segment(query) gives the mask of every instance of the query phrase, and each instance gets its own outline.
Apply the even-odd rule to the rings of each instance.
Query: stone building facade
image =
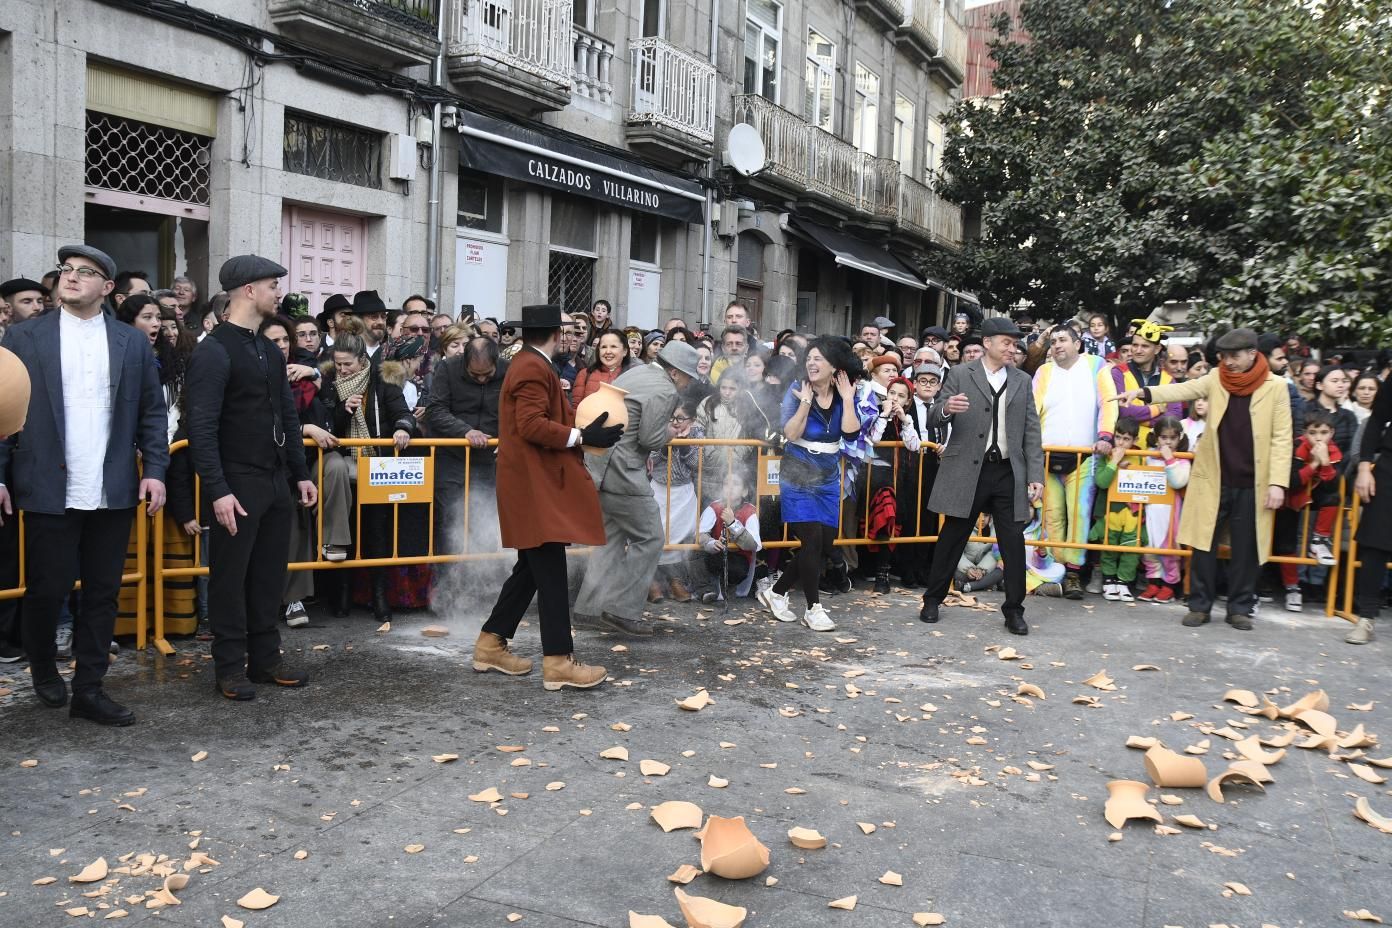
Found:
[[[392,305],[414,292],[434,293],[442,308],[504,318],[524,302],[559,301],[574,309],[609,298],[620,322],[649,326],[675,315],[693,322],[717,317],[735,293],[750,301],[764,333],[787,327],[843,332],[881,313],[911,328],[939,319],[961,298],[933,281],[934,258],[961,244],[961,217],[930,186],[943,142],[941,116],[958,98],[966,57],[960,0],[722,0],[610,2],[595,0],[248,0],[13,0],[0,6],[0,273],[38,277],[64,241],[87,240],[164,285],[186,273],[207,293],[222,259],[247,250],[281,257],[291,273],[284,287],[307,293],[315,307],[330,293],[377,288]],[[751,168],[749,144],[727,159],[729,134],[742,123],[757,133],[762,163]]]

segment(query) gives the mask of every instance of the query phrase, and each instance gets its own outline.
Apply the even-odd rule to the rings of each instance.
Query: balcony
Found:
[[[967,51],[967,36],[964,27],[950,17],[945,17],[943,21],[942,46],[940,54],[931,62],[932,66],[945,76],[955,86],[960,86],[964,77]]]
[[[362,62],[395,67],[427,64],[435,57],[437,25],[436,0],[270,0],[268,9],[272,21],[287,34],[305,42]]]
[[[926,63],[932,61],[939,53],[941,29],[945,18],[941,0],[905,0],[906,5],[905,14],[898,25],[895,40],[907,53]]]
[[[889,30],[897,28],[903,21],[905,17],[905,3],[913,0],[856,0],[856,9],[870,22]]]
[[[960,207],[945,200],[929,186],[908,176],[902,176],[900,183],[897,215],[895,219],[895,230],[907,237],[953,249],[960,249],[962,242],[962,227]]]
[[[448,67],[451,78],[464,87],[468,95],[500,107],[530,114],[563,108],[570,102],[576,77],[577,33],[573,25],[571,0],[449,0]]]
[[[710,157],[713,148],[716,107],[716,70],[712,64],[660,38],[648,37],[630,43],[632,70],[631,108],[627,118],[626,135],[629,146],[659,159],[680,161],[703,160]]]
[[[612,63],[615,51],[613,43],[579,26],[574,26],[573,74],[575,95],[603,104],[610,104],[613,100],[613,86],[611,80]]]
[[[863,222],[893,222],[899,209],[900,169],[897,162],[869,155],[837,137],[805,122],[794,114],[758,95],[736,95],[734,111],[736,121],[752,124],[764,142],[767,166],[759,178],[760,182],[778,186],[800,196],[816,198],[834,207],[836,211]]]
[[[954,250],[961,248],[963,239],[962,219],[960,207],[941,198],[936,192],[932,192],[933,203],[931,215],[932,238],[935,243]]]

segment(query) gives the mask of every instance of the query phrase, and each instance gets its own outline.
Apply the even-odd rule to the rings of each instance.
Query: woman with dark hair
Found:
[[[655,361],[658,354],[665,345],[665,336],[661,331],[653,330],[644,334],[642,338],[642,347],[639,358],[642,363],[649,364]]]
[[[1354,413],[1360,424],[1364,422],[1371,414],[1374,401],[1381,383],[1374,372],[1364,372],[1355,377],[1350,394],[1350,400],[1345,407]]]
[[[680,341],[688,343],[691,341],[690,334],[684,327],[678,326],[673,328],[666,333],[666,340],[669,342],[676,341]]]
[[[839,520],[843,442],[855,442],[864,426],[856,410],[857,382],[863,377],[863,366],[843,339],[823,337],[809,345],[805,366],[806,378],[791,385],[782,403],[781,418],[786,442],[780,470],[780,491],[783,520],[801,543],[795,557],[774,586],[758,593],[760,601],[781,621],[795,621],[787,596],[794,586],[800,584],[808,607],[801,621],[814,631],[831,631],[836,627],[820,603],[819,583],[824,560],[834,546]]]
[[[700,511],[695,488],[695,482],[701,450],[698,446],[669,446],[665,449],[649,452],[650,483],[668,544],[685,544],[695,541]],[[656,603],[667,597],[679,602],[689,602],[691,598],[687,550],[663,551],[649,591],[648,601]],[[696,417],[696,404],[683,397],[674,410],[669,424],[672,437],[678,439],[699,439],[706,436]]]
[[[770,427],[749,391],[742,370],[730,366],[721,378],[715,392],[700,402],[695,415],[706,438],[728,440],[763,439]],[[733,469],[739,472],[748,485],[752,483],[754,463],[758,449],[750,445],[734,446],[708,447],[703,453],[703,463],[700,477],[702,498],[708,501],[720,493],[725,473]]]
[[[632,362],[623,333],[612,330],[607,330],[598,334],[593,351],[593,361],[579,372],[573,385],[571,395],[572,406],[576,406],[599,388],[601,383],[612,383]]]

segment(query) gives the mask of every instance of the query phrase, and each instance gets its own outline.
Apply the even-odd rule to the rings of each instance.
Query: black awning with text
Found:
[[[465,168],[538,185],[603,202],[613,206],[645,212],[688,223],[702,223],[705,198],[703,186],[688,177],[652,168],[566,139],[533,126],[526,126],[468,111],[460,111],[460,163]]]
[[[928,287],[921,278],[899,259],[884,248],[835,229],[793,216],[788,220],[795,233],[819,246],[831,254],[838,265],[871,274],[908,287],[924,290]]]

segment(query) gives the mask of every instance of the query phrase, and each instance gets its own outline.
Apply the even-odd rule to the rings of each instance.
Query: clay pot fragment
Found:
[[[731,906],[710,898],[688,895],[679,888],[675,888],[674,892],[680,909],[690,928],[740,928],[747,915],[747,911],[744,907]]]
[[[1145,753],[1145,765],[1149,776],[1156,786],[1167,788],[1194,788],[1203,787],[1207,781],[1207,772],[1203,761],[1196,757],[1182,755],[1158,745],[1148,749]]]
[[[1114,828],[1120,828],[1130,819],[1147,819],[1163,824],[1163,818],[1159,812],[1146,801],[1148,786],[1140,781],[1128,780],[1114,780],[1107,783],[1109,796],[1104,808],[1104,818]]]
[[[665,832],[688,828],[699,828],[703,818],[703,810],[694,803],[682,801],[667,801],[652,808],[651,817]]]
[[[1260,790],[1264,791],[1262,783],[1253,777],[1251,771],[1231,768],[1221,773],[1210,781],[1207,786],[1207,791],[1210,798],[1219,803],[1224,803],[1225,799],[1222,790],[1222,786],[1230,781],[1247,783],[1256,787]]]
[[[1234,746],[1238,752],[1246,759],[1264,765],[1271,765],[1280,761],[1286,754],[1285,748],[1279,749],[1273,753],[1262,750],[1260,739],[1255,735],[1237,742]]]
[[[788,838],[794,846],[804,849],[820,849],[826,847],[828,839],[815,829],[795,827],[788,831]]]
[[[762,844],[748,827],[743,816],[728,818],[713,815],[708,817],[701,841],[701,866],[707,872],[729,879],[746,879],[754,876],[766,869],[769,863],[769,848]]]

